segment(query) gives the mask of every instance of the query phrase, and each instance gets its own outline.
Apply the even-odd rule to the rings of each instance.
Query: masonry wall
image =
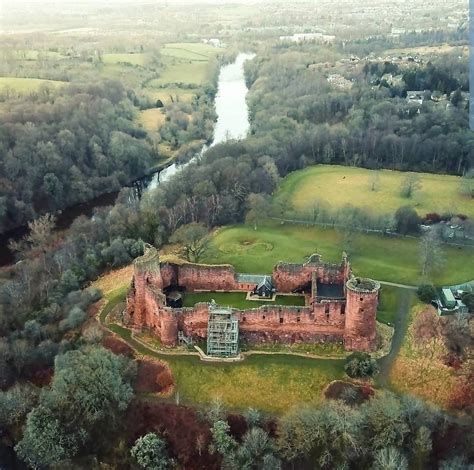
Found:
[[[376,317],[378,302],[378,292],[366,293],[354,292],[347,288],[346,295],[347,302],[346,309],[346,317],[344,337],[345,348],[348,350],[367,351],[372,351],[376,349]]]
[[[255,342],[343,342],[348,350],[373,350],[376,345],[375,318],[378,300],[378,292],[355,292],[346,288],[346,300],[317,301],[314,297],[308,306],[300,307],[265,305],[255,309],[233,310],[239,321],[240,337]],[[208,303],[201,303],[191,308],[172,309],[166,306],[166,298],[161,289],[171,286],[180,286],[189,291],[197,290],[224,291],[247,290],[256,286],[238,283],[233,266],[208,266],[204,265],[163,263],[158,268],[156,258],[148,253],[136,265],[131,288],[128,294],[125,322],[136,330],[147,330],[159,337],[164,345],[176,346],[178,330],[183,331],[185,335],[196,338],[207,337]],[[274,268],[273,279],[279,292],[291,292],[310,283],[314,287],[317,281],[324,283],[345,283],[351,271],[345,257],[340,265],[327,265],[313,258],[312,262],[302,265],[281,263]]]
[[[302,288],[312,282],[314,272],[316,274],[316,278],[320,283],[329,284],[345,284],[350,274],[350,266],[345,257],[340,265],[321,262],[319,256],[314,256],[313,261],[303,264],[280,263],[275,266],[272,276],[277,292],[290,293]]]

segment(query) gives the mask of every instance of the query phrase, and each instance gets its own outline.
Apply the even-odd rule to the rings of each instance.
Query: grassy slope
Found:
[[[275,197],[289,202],[298,210],[310,209],[315,201],[326,201],[333,209],[349,204],[359,207],[365,207],[376,213],[393,213],[402,205],[413,205],[421,216],[429,212],[446,212],[463,213],[474,217],[474,205],[470,199],[464,197],[459,194],[460,178],[455,176],[418,173],[421,183],[421,189],[414,194],[413,198],[409,199],[400,196],[400,188],[408,173],[386,170],[375,171],[360,168],[350,167],[318,165],[291,174],[284,179]],[[379,191],[371,191],[370,186],[372,177],[376,172],[379,176]]]
[[[343,250],[341,234],[335,230],[291,225],[268,224],[255,231],[249,226],[236,226],[221,229],[214,235],[210,251],[204,261],[211,263],[229,263],[234,265],[239,272],[262,273],[270,273],[274,265],[279,261],[301,262],[314,252],[321,253],[326,261],[339,261]],[[380,280],[416,285],[421,281],[419,272],[418,259],[419,242],[415,239],[389,238],[371,235],[357,234],[350,255],[354,272],[359,275],[370,277]],[[446,264],[433,280],[440,284],[451,284],[474,279],[474,264],[465,262],[467,258],[473,256],[473,249],[444,247]]]
[[[455,370],[444,364],[443,358],[448,352],[442,340],[438,338],[425,342],[421,342],[415,337],[413,323],[415,317],[428,308],[433,308],[417,303],[410,313],[410,326],[403,342],[400,352],[395,361],[389,377],[391,387],[398,393],[415,395],[441,406],[448,406],[451,394],[456,386],[457,378]]]

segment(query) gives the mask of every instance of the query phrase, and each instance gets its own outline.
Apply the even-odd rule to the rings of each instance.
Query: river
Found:
[[[241,53],[233,63],[222,66],[219,76],[217,93],[215,101],[217,120],[215,127],[213,140],[211,147],[228,139],[241,139],[247,135],[250,125],[246,96],[248,91],[245,82],[243,64],[248,60],[253,58],[255,54]],[[70,207],[57,213],[57,229],[62,230],[67,229],[77,217],[84,215],[88,217],[92,216],[95,208],[112,205],[117,197],[118,191],[99,196],[90,201]],[[201,157],[209,147],[205,145],[201,152],[186,163],[180,164],[172,164],[151,176],[144,177],[130,185],[138,187],[141,191],[154,188],[159,184],[168,180],[176,173],[193,161]],[[14,261],[13,253],[8,249],[8,239],[19,240],[27,234],[27,228],[22,226],[0,235],[0,266],[11,265]]]
[[[208,148],[225,141],[229,139],[241,139],[246,137],[250,127],[248,108],[246,98],[248,90],[245,83],[244,70],[243,66],[246,61],[253,58],[256,54],[240,53],[233,63],[223,66],[220,71],[218,83],[218,89],[215,101],[215,105],[217,117],[212,144],[210,146],[204,146],[200,153],[186,163],[182,164],[173,164],[156,174],[150,183],[149,188],[154,188],[160,183],[166,181],[178,171],[202,156]]]

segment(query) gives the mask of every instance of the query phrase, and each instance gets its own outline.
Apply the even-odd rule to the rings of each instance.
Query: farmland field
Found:
[[[144,53],[110,53],[102,55],[102,59],[105,64],[122,64],[120,63],[144,66],[148,63],[149,59],[148,54]]]
[[[269,223],[255,231],[252,226],[242,225],[220,229],[214,234],[210,249],[204,261],[210,264],[221,264],[228,263],[234,265],[238,272],[261,273],[270,273],[273,267],[278,261],[303,262],[314,252],[320,253],[326,261],[339,262],[343,248],[343,234],[333,229],[326,229],[296,225],[282,225],[275,223]],[[380,280],[415,285],[421,281],[419,262],[419,241],[415,239],[396,238],[373,235],[355,234],[349,254],[353,269],[356,274]],[[472,257],[474,252],[471,248],[451,247],[444,247],[446,265],[434,276],[433,281],[440,284],[453,284],[474,279],[474,264],[465,262],[467,257]]]
[[[67,83],[66,82],[49,80],[32,78],[5,77],[0,77],[0,90],[6,87],[10,88],[20,93],[26,93],[36,91],[43,85],[47,85],[51,87],[58,87]]]
[[[181,62],[167,65],[159,78],[150,81],[147,86],[150,88],[156,87],[160,88],[164,85],[178,83],[184,83],[198,86],[204,84],[207,70],[207,62]]]
[[[203,43],[168,43],[160,51],[162,55],[173,57],[179,59],[190,60],[200,62],[202,61],[207,62],[212,57],[219,53],[222,50]]]
[[[422,173],[409,173],[420,178],[420,189],[415,192],[412,198],[405,198],[400,195],[400,189],[408,173],[388,170],[382,170],[376,171],[353,167],[317,165],[292,173],[283,180],[275,198],[285,201],[296,210],[302,211],[310,209],[315,203],[324,201],[331,208],[336,209],[349,204],[354,206],[367,208],[374,213],[394,213],[400,206],[409,205],[414,207],[420,215],[432,212],[444,212],[461,213],[474,217],[474,205],[471,199],[464,197],[459,193],[460,177]],[[372,184],[375,180],[376,190],[372,190]]]
[[[191,90],[184,89],[173,87],[168,87],[164,88],[152,89],[147,89],[147,94],[149,98],[155,101],[161,100],[164,105],[168,105],[173,102],[179,101],[184,102],[191,102],[195,95],[195,93]]]

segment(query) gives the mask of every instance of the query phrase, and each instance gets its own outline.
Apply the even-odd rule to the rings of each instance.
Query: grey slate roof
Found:
[[[237,281],[241,283],[249,283],[258,285],[265,281],[265,280],[267,276],[266,275],[248,274],[243,274],[239,273],[238,275],[237,273]]]

